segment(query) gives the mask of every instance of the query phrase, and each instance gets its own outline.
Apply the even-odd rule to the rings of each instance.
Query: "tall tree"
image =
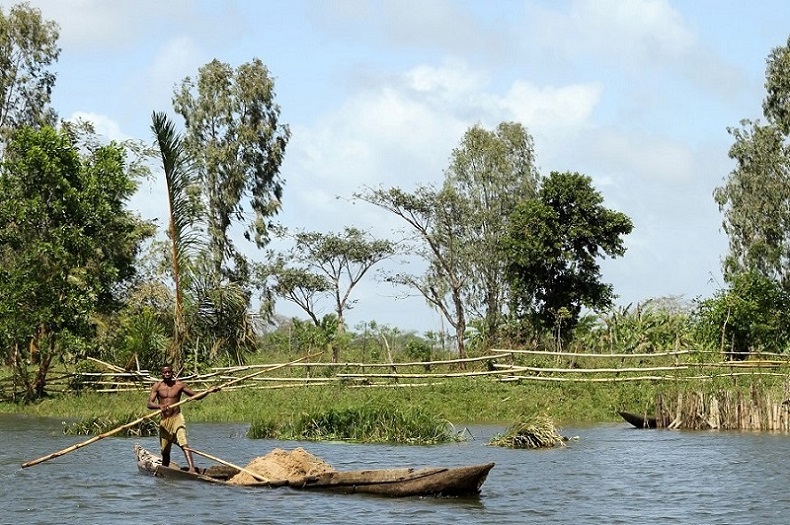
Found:
[[[197,245],[199,240],[193,227],[198,213],[196,204],[190,196],[194,187],[194,165],[186,151],[182,138],[176,131],[174,125],[164,113],[153,112],[151,128],[156,138],[165,178],[169,208],[168,234],[170,249],[170,259],[175,296],[174,328],[170,351],[171,361],[178,364],[183,363],[183,352],[181,346],[187,334],[183,313],[183,300],[184,279],[188,279],[190,262],[189,256],[191,249]]]
[[[521,124],[513,122],[502,122],[491,132],[478,125],[466,131],[459,147],[453,150],[445,181],[445,192],[455,193],[464,206],[467,215],[460,220],[466,225],[464,242],[474,247],[468,261],[469,286],[464,289],[465,306],[477,316],[483,318],[484,338],[489,345],[498,333],[503,317],[506,300],[505,257],[502,251],[502,240],[508,228],[509,217],[518,203],[533,198],[536,194],[539,178],[535,163],[533,139]]]
[[[356,302],[352,297],[352,292],[372,267],[395,253],[395,245],[387,240],[374,239],[367,233],[352,227],[346,227],[342,233],[328,233],[300,231],[293,235],[294,245],[289,252],[276,257],[273,263],[261,268],[262,275],[273,281],[272,289],[276,295],[294,303],[305,311],[317,327],[326,325],[326,317],[320,317],[320,309],[325,300],[331,302],[334,313],[333,317],[338,337],[344,333],[346,326],[346,312],[352,308]],[[339,348],[333,345],[333,361],[337,361]]]
[[[413,232],[412,244],[403,248],[406,253],[416,256],[426,262],[429,268],[422,274],[398,273],[388,276],[390,282],[416,289],[430,305],[438,310],[454,330],[456,349],[461,358],[465,357],[465,336],[468,318],[465,297],[471,278],[468,270],[470,257],[480,252],[474,245],[466,242],[466,220],[470,212],[463,200],[454,192],[449,190],[438,191],[430,186],[419,186],[412,194],[397,188],[369,190],[356,195],[360,199],[380,207],[405,221]]]
[[[321,302],[332,290],[332,285],[326,277],[312,272],[306,268],[290,266],[285,257],[281,255],[273,258],[271,263],[259,268],[261,281],[268,279],[273,281],[271,287],[273,294],[295,304],[307,314],[314,325],[319,326],[321,322]]]
[[[12,7],[6,15],[0,7],[0,153],[12,129],[26,125],[37,126],[55,123],[56,117],[54,111],[49,107],[50,99],[56,76],[49,68],[57,61],[60,51],[57,42],[59,35],[59,28],[55,22],[44,20],[40,11],[24,2]]]
[[[152,233],[152,229],[124,207],[137,186],[128,173],[124,148],[112,144],[81,152],[69,130],[56,131],[46,126],[37,131],[29,127],[21,128],[13,134],[0,169],[0,345],[8,353],[6,357],[25,386],[25,398],[30,399],[44,396],[48,372],[54,359],[68,354],[74,341],[92,335],[94,314],[110,312],[118,307],[117,294],[135,272],[135,258],[142,240]],[[28,374],[27,359],[39,366],[33,377]]]
[[[511,310],[518,317],[532,317],[546,329],[572,328],[578,320],[582,308],[603,309],[610,307],[614,300],[613,286],[602,282],[598,259],[604,256],[617,257],[626,253],[622,237],[633,231],[632,221],[624,214],[603,207],[603,197],[595,190],[589,177],[576,173],[553,172],[543,182],[537,198],[522,202],[513,214],[505,245],[508,256],[507,276],[511,289]]]
[[[502,240],[511,213],[519,202],[534,197],[539,178],[534,163],[533,139],[519,123],[504,122],[491,132],[478,125],[467,130],[458,148],[453,150],[442,188],[438,190],[431,186],[420,186],[411,194],[399,188],[368,190],[356,196],[392,213],[405,221],[413,234],[413,244],[406,250],[427,262],[427,270],[421,275],[399,273],[390,277],[391,282],[417,289],[430,305],[440,312],[453,329],[458,353],[464,357],[466,332],[469,319],[475,316],[483,316],[486,342],[490,343],[498,333],[505,305],[507,284],[504,280],[505,256],[501,248]]]
[[[728,132],[735,138],[728,154],[737,164],[723,184],[714,191],[714,197],[724,215],[723,227],[729,239],[729,251],[723,263],[725,277],[730,283],[737,274],[754,272],[776,281],[786,288],[790,288],[790,37],[787,44],[773,49],[768,58],[765,84],[767,95],[763,102],[763,112],[767,123],[743,119],[740,128],[728,128]]]
[[[216,276],[238,280],[248,273],[248,262],[231,240],[230,231],[235,222],[243,226],[245,239],[254,241],[260,249],[268,242],[269,228],[268,220],[280,210],[283,184],[279,174],[290,132],[288,126],[280,123],[280,107],[275,103],[274,82],[264,64],[257,58],[234,69],[230,65],[214,60],[199,69],[197,81],[187,77],[176,91],[173,99],[175,110],[185,118],[187,145],[198,164],[207,211],[208,233],[210,245],[209,260]],[[251,221],[246,219],[250,208],[254,216]]]

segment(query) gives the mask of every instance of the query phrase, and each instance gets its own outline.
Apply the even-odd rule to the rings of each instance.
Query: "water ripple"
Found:
[[[76,439],[60,434],[60,421],[0,415],[0,439],[5,446],[0,450],[0,523],[51,524],[69,523],[98,524],[121,522],[126,525],[168,523],[255,525],[300,523],[393,524],[479,523],[628,524],[659,521],[663,524],[709,524],[786,523],[790,505],[784,461],[790,454],[790,436],[778,434],[636,430],[622,424],[563,430],[563,434],[580,436],[566,448],[541,451],[500,449],[486,446],[487,438],[504,429],[493,427],[470,427],[474,441],[429,447],[248,440],[240,425],[190,425],[190,443],[238,465],[274,449],[301,446],[341,470],[496,462],[479,498],[415,498],[393,499],[362,495],[340,495],[279,489],[229,487],[157,479],[137,473],[130,439],[111,438],[28,469],[20,469],[21,463],[74,444]],[[145,438],[142,445],[156,450],[156,438]]]

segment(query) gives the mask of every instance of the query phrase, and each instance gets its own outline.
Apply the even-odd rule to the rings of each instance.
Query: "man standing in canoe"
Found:
[[[187,442],[185,420],[179,406],[171,408],[171,405],[178,403],[181,399],[182,393],[196,400],[204,397],[208,392],[197,394],[183,383],[173,377],[173,371],[171,365],[164,365],[161,370],[163,379],[153,384],[147,403],[148,408],[154,410],[161,409],[161,416],[159,430],[159,435],[163,466],[169,466],[172,444],[176,443],[183,451],[188,465],[189,472],[196,472],[192,455]]]

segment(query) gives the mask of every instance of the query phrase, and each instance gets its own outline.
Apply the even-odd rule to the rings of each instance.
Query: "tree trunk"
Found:
[[[466,356],[464,340],[466,325],[465,314],[463,308],[463,302],[459,287],[453,292],[453,299],[455,310],[455,318],[456,316],[455,329],[456,343],[459,359],[464,359]],[[465,364],[462,362],[460,366],[461,369],[465,369]]]
[[[43,398],[46,392],[47,376],[51,363],[52,359],[55,354],[55,342],[54,338],[50,337],[48,343],[48,350],[46,355],[40,357],[38,370],[34,381],[32,385],[32,393],[35,399],[39,399]]]

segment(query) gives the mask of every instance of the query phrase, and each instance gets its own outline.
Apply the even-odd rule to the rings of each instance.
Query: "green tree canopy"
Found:
[[[238,279],[246,273],[247,259],[239,253],[229,234],[233,223],[242,225],[245,238],[254,241],[259,248],[268,243],[269,219],[280,210],[283,185],[279,172],[290,133],[288,126],[279,122],[280,108],[275,102],[274,82],[264,64],[257,58],[234,69],[216,59],[201,67],[196,80],[186,77],[173,98],[175,110],[184,117],[186,126],[186,144],[198,164],[207,212],[208,233],[210,245],[209,259],[216,273]],[[253,219],[248,221],[249,209]]]
[[[280,209],[284,182],[279,173],[290,134],[288,126],[280,122],[280,107],[275,102],[274,81],[265,65],[257,58],[236,68],[215,59],[200,68],[196,79],[186,77],[173,95],[174,108],[185,120],[185,146],[196,166],[208,244],[197,258],[196,278],[191,292],[200,324],[195,328],[211,334],[212,343],[208,356],[227,351],[230,360],[240,361],[245,351],[251,348],[252,320],[249,313],[254,290],[250,260],[232,240],[234,228],[238,227],[246,239],[262,249],[269,241],[270,220]],[[262,313],[269,316],[270,291],[263,289]]]
[[[456,347],[461,358],[465,357],[464,341],[467,324],[467,310],[463,295],[468,289],[471,278],[468,271],[471,254],[479,251],[473,244],[465,242],[464,230],[468,224],[464,221],[469,212],[465,202],[453,191],[439,191],[429,186],[419,186],[412,194],[399,188],[369,190],[356,196],[361,199],[388,211],[406,222],[412,232],[411,245],[404,248],[404,252],[416,256],[428,264],[426,271],[420,275],[407,272],[397,272],[388,276],[387,281],[417,290],[426,300],[430,306],[437,309],[454,329]]]
[[[272,288],[275,294],[294,303],[304,310],[318,327],[321,322],[318,310],[322,299],[329,299],[332,304],[338,332],[342,334],[346,327],[345,313],[357,302],[352,297],[352,292],[372,267],[395,253],[393,242],[373,238],[365,232],[353,227],[346,227],[342,233],[328,233],[300,231],[293,235],[294,245],[290,251],[275,258],[273,263],[261,269],[263,274],[274,282]],[[337,361],[338,355],[332,355]]]
[[[503,314],[507,285],[504,279],[505,255],[501,248],[503,236],[513,211],[518,203],[534,197],[539,178],[534,163],[533,141],[523,126],[517,123],[504,122],[491,132],[478,125],[467,130],[458,148],[454,148],[441,190],[425,184],[410,192],[397,188],[368,190],[356,196],[392,213],[409,224],[411,246],[404,250],[428,263],[425,272],[420,275],[400,271],[388,277],[391,282],[418,290],[430,305],[438,310],[454,330],[456,346],[461,357],[465,356],[465,341],[469,319],[475,316],[484,317],[486,341],[491,341],[498,332]]]
[[[786,351],[790,342],[790,294],[775,281],[757,272],[744,272],[733,276],[727,289],[718,291],[712,298],[701,301],[694,313],[695,327],[701,339],[713,348],[717,348],[731,359],[743,359],[755,350],[780,353]]]
[[[767,123],[743,119],[740,128],[728,128],[729,133],[735,138],[728,154],[737,164],[723,184],[714,191],[714,197],[724,215],[723,228],[729,239],[729,251],[723,262],[725,279],[730,281],[740,273],[756,272],[780,283],[786,288],[790,287],[790,37],[786,45],[775,48],[768,57],[765,84],[767,95],[763,102],[763,110]]]
[[[511,287],[511,310],[518,317],[532,317],[544,328],[557,330],[562,326],[568,329],[566,335],[577,321],[582,308],[603,309],[611,306],[614,298],[613,287],[602,282],[598,260],[605,255],[612,257],[621,256],[626,252],[622,237],[634,229],[631,221],[625,214],[604,208],[602,195],[595,190],[589,177],[577,173],[553,172],[543,182],[536,199],[523,201],[513,214],[505,245],[508,255],[507,277]]]
[[[119,305],[118,294],[135,273],[135,258],[142,240],[152,233],[152,228],[124,208],[137,186],[128,173],[124,149],[115,143],[80,153],[73,134],[48,127],[37,130],[26,127],[15,132],[0,166],[0,339],[8,360],[25,381],[28,398],[44,395],[46,376],[53,359],[67,352],[69,340],[92,335],[94,314],[114,311]],[[27,358],[40,366],[34,380],[28,380],[24,363]]]
[[[6,14],[0,7],[0,151],[11,131],[22,126],[40,126],[44,124],[54,124],[56,119],[54,111],[49,107],[50,99],[56,76],[49,68],[57,61],[60,51],[57,42],[60,30],[55,22],[43,20],[41,11],[24,2],[13,6]]]
[[[502,240],[507,232],[509,217],[519,203],[535,197],[539,180],[535,159],[533,139],[521,124],[513,122],[502,122],[492,132],[477,125],[466,131],[458,148],[453,150],[450,165],[445,174],[444,192],[460,201],[464,215],[458,219],[465,224],[463,242],[473,248],[466,255],[469,280],[464,292],[464,301],[470,315],[483,318],[483,329],[487,342],[492,342],[499,330],[505,311],[507,288],[505,277],[506,258],[502,250]]]

